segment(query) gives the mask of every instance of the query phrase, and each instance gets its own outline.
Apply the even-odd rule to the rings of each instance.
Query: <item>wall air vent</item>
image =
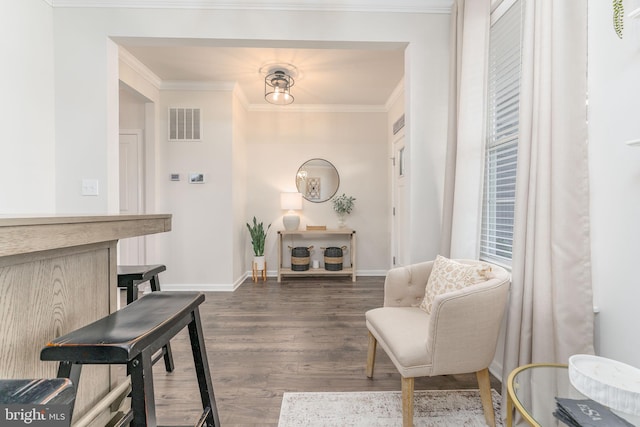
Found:
[[[405,123],[405,116],[403,113],[402,115],[399,119],[394,122],[393,127],[393,132],[394,136],[396,134],[404,127]]]
[[[168,131],[169,141],[201,141],[201,110],[198,108],[169,108],[169,127]]]

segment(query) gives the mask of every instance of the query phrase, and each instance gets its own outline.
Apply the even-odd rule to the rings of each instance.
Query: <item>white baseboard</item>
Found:
[[[162,290],[171,291],[189,291],[212,292],[233,292],[245,282],[247,278],[251,278],[252,272],[247,270],[243,275],[233,283],[227,284],[178,284],[162,283]],[[376,276],[383,277],[387,275],[387,270],[358,270],[356,276]],[[277,270],[269,271],[268,269],[267,273],[267,277],[277,277]]]
[[[237,288],[232,284],[170,284],[162,283],[162,291],[188,291],[211,292],[232,292]]]
[[[382,277],[386,276],[388,270],[356,270],[356,276],[378,276]],[[267,270],[267,277],[277,277],[277,270]],[[248,270],[250,271],[245,272],[245,277],[252,277],[252,271]]]
[[[235,282],[231,284],[174,284],[162,283],[162,290],[171,291],[188,291],[211,292],[232,292],[236,290],[246,279],[248,276],[246,272],[244,275]]]
[[[368,276],[383,277],[387,275],[388,270],[357,270],[356,275],[359,276]]]

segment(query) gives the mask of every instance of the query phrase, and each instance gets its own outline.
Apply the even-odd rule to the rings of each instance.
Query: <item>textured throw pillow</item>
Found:
[[[435,261],[426,286],[424,299],[420,305],[421,310],[422,309],[430,315],[434,298],[438,295],[456,290],[488,280],[492,277],[491,266],[485,263],[480,262],[473,264],[465,264],[454,261],[438,255]]]

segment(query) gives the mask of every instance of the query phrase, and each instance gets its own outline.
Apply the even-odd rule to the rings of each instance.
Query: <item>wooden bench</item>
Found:
[[[131,426],[156,426],[155,405],[152,374],[153,354],[161,348],[184,327],[188,327],[192,351],[203,410],[202,414],[196,425],[219,427],[219,421],[211,379],[198,307],[205,299],[204,294],[196,292],[152,292],[136,300],[122,309],[84,327],[51,341],[41,352],[41,360],[59,361],[58,378],[70,378],[74,384],[78,384],[82,364],[125,364],[131,379]]]
[[[126,288],[127,294],[127,305],[138,299],[138,286],[143,283],[150,281],[151,292],[161,291],[160,285],[159,274],[167,269],[165,265],[118,265],[117,270],[118,288]],[[162,354],[164,358],[165,368],[167,372],[173,372],[174,368],[174,363],[169,341],[162,349]],[[153,359],[155,364],[157,359]]]

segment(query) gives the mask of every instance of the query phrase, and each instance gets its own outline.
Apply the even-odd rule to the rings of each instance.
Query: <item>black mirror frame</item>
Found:
[[[301,193],[302,197],[306,200],[313,203],[323,203],[330,200],[337,193],[340,186],[340,176],[338,172],[336,167],[329,161],[325,159],[319,158],[312,158],[303,163],[298,169],[296,176],[296,186],[297,190]],[[326,163],[327,167],[331,167],[335,173],[336,183],[335,188],[328,197],[321,198],[317,198],[309,197],[308,192],[307,186],[301,182],[306,178],[302,176],[305,171],[305,166],[314,161],[321,161]]]

